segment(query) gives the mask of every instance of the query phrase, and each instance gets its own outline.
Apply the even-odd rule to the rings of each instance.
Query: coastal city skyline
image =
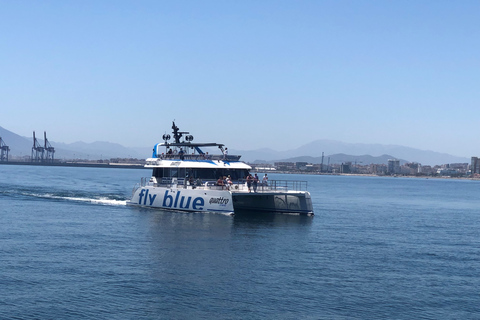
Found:
[[[357,155],[342,153],[337,149],[337,153],[331,154],[321,152],[321,157],[314,157],[321,149],[321,140],[282,154],[274,151],[247,151],[248,155],[244,161],[256,172],[299,173],[316,174],[346,174],[388,176],[402,176],[463,178],[464,177],[478,179],[480,174],[480,158],[471,156],[470,163],[464,158],[455,157],[450,155],[397,146],[388,150],[396,154],[410,155],[416,161],[410,161],[392,156],[383,152],[382,156]],[[51,144],[44,131],[44,140],[38,139],[33,132],[33,148],[27,138],[19,136],[0,127],[0,164],[27,164],[36,165],[100,167],[106,168],[110,167],[143,168],[145,160],[140,155],[137,159],[133,153],[138,154],[138,150],[126,148],[120,145],[105,142],[92,144],[80,143],[68,145],[61,143],[62,149],[56,149]],[[332,148],[346,148],[354,152],[366,148],[372,151],[387,150],[390,146],[341,144],[336,146],[329,140],[327,145]],[[6,144],[1,136],[7,136],[17,143],[11,148]],[[187,135],[185,144],[189,145],[193,136]],[[233,150],[234,155],[229,154],[236,159],[240,158],[237,150]],[[186,150],[186,156],[193,157],[199,156]],[[9,152],[16,149],[16,153],[9,158]],[[31,148],[31,154],[21,152]],[[100,150],[105,156],[98,154]],[[163,157],[165,153],[161,153],[159,157]],[[115,152],[115,157],[109,152]],[[224,158],[226,153],[219,156]],[[263,161],[260,157],[266,157]]]
[[[468,158],[479,154],[476,136],[480,111],[477,106],[480,75],[478,34],[480,4],[474,1],[450,2],[394,3],[341,1],[337,2],[315,1],[278,3],[273,1],[230,3],[216,1],[171,3],[118,1],[92,2],[28,2],[4,2],[0,23],[5,32],[2,37],[5,45],[0,55],[0,63],[4,76],[1,80],[2,127],[28,138],[34,130],[41,134],[45,129],[53,141],[65,143],[107,141],[130,147],[146,147],[158,142],[163,133],[169,132],[173,119],[183,129],[204,141],[218,141],[240,150],[263,148],[285,151],[321,138],[356,143],[398,145],[450,154]]]

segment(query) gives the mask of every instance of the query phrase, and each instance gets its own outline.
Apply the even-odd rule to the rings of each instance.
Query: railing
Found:
[[[245,180],[236,181],[228,185],[217,185],[216,181],[202,181],[198,180],[191,182],[182,178],[162,178],[161,181],[154,182],[148,177],[142,177],[140,183],[135,186],[135,189],[139,187],[143,187],[147,185],[151,185],[157,187],[167,187],[169,188],[174,186],[177,188],[194,189],[194,188],[214,190],[247,191],[249,190]],[[258,182],[256,192],[270,192],[303,191],[307,191],[307,181],[289,180],[270,180],[268,183]],[[251,191],[254,191],[254,187],[252,182]]]
[[[270,190],[285,190],[302,191],[306,191],[307,189],[307,181],[289,180],[271,180],[269,181],[268,182],[268,188],[270,188]]]

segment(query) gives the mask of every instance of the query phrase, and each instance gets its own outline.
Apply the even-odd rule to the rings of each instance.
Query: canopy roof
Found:
[[[171,168],[175,167],[180,168],[207,168],[216,169],[220,168],[227,169],[245,169],[250,170],[251,166],[243,162],[239,161],[213,160],[167,160],[156,158],[147,158],[145,168]]]

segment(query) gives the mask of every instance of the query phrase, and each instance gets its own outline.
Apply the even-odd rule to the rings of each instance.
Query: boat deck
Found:
[[[203,182],[196,181],[192,183],[185,179],[172,179],[164,178],[159,182],[153,182],[148,178],[142,178],[141,180],[140,187],[149,185],[155,187],[173,188],[180,189],[193,189],[216,190],[225,190],[230,191],[233,193],[274,193],[283,192],[281,193],[289,192],[294,193],[299,192],[303,192],[307,190],[307,181],[287,180],[270,180],[268,184],[258,183],[255,191],[254,191],[253,182],[250,191],[245,181],[236,181],[227,186],[223,185],[217,185],[217,181],[207,181]]]

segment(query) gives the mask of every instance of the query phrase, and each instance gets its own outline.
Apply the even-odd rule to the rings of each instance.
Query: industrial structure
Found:
[[[54,155],[55,151],[54,147],[52,147],[48,140],[46,136],[46,132],[44,132],[44,145],[42,146],[39,142],[35,136],[35,131],[33,131],[33,143],[31,159],[32,162],[53,162],[54,160]]]
[[[54,155],[55,151],[54,147],[52,147],[48,140],[46,136],[46,131],[44,131],[44,145],[42,146],[39,142],[35,136],[35,131],[33,131],[33,143],[31,159],[32,162],[53,162],[54,160]]]
[[[8,147],[0,136],[0,161],[8,161],[8,154],[10,150],[9,145]]]
[[[43,162],[44,158],[44,152],[45,150],[43,146],[41,146],[35,136],[35,131],[33,131],[33,144],[31,157],[31,161],[34,162]]]
[[[48,140],[46,136],[46,131],[44,131],[44,149],[46,153],[45,160],[48,162],[53,162],[54,160],[54,155],[55,151],[54,147],[52,147]]]

